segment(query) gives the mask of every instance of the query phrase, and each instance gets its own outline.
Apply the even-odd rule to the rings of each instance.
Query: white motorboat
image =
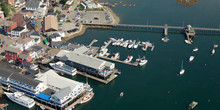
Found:
[[[66,74],[71,76],[75,76],[77,71],[76,68],[72,67],[71,67],[67,65],[63,62],[60,61],[56,63],[49,63],[50,66],[54,69],[60,72],[62,72]]]
[[[101,57],[105,55],[107,53],[108,49],[106,48],[102,48],[100,51],[99,56],[101,56]]]
[[[136,59],[139,65],[142,66],[144,65],[149,61],[145,59],[145,55],[143,58]]]
[[[127,40],[123,43],[123,47],[126,48],[127,48],[127,47],[129,43],[128,42],[130,41]]]
[[[35,105],[35,101],[33,99],[26,96],[25,95],[23,92],[13,92],[15,93],[4,92],[9,99],[14,102],[27,108],[31,108]]]
[[[183,69],[183,59],[182,61],[181,69],[179,73],[181,75],[183,75],[185,71],[185,69]]]
[[[135,49],[138,48],[139,43],[140,45],[140,40],[138,43],[137,41],[134,45],[134,47]]]
[[[116,46],[117,42],[118,41],[113,41],[112,44],[114,46]]]
[[[190,56],[189,61],[190,62],[192,62],[194,60],[194,56]]]
[[[120,57],[119,53],[115,53],[114,56],[113,56],[110,58],[116,60],[120,58]]]
[[[213,48],[211,52],[211,55],[214,55],[215,53],[215,49]]]
[[[185,43],[188,44],[192,44],[189,40],[185,40]]]
[[[134,56],[128,56],[125,60],[124,62],[128,63],[132,61],[133,57]]]
[[[214,44],[214,48],[218,48],[218,44]]]
[[[168,42],[169,40],[169,38],[167,37],[163,37],[161,40],[164,42]]]
[[[198,50],[198,48],[196,46],[193,50],[193,52],[197,52]]]
[[[135,39],[134,41],[129,43],[128,48],[133,48],[136,41]]]

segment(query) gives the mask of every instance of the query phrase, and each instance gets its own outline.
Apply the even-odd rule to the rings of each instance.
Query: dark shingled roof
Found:
[[[21,31],[25,29],[24,27],[19,27],[21,26],[15,28],[11,31]]]
[[[0,76],[8,78],[9,77],[10,79],[14,79],[15,80],[31,86],[35,87],[41,82],[24,76],[20,74],[16,71],[12,71],[7,63],[3,62],[0,62],[0,69],[1,73],[0,71]]]
[[[40,6],[40,1],[36,0],[28,0],[26,4],[26,7],[37,8],[38,8],[39,4]]]
[[[24,26],[25,24],[23,17],[23,14],[19,13],[15,15],[14,15],[10,21],[12,21],[17,22],[17,26]]]

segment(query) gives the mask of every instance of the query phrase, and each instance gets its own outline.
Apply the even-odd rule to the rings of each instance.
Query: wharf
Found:
[[[89,44],[89,48],[90,47],[96,42],[98,41],[96,39],[92,39],[94,40]]]
[[[35,100],[35,104],[40,107],[50,110],[57,110],[51,107],[40,103],[36,101]]]
[[[102,48],[106,48],[111,44],[112,40],[111,40]]]
[[[126,62],[120,60],[114,59],[112,59],[108,57],[97,56],[97,58],[99,58],[107,60],[116,62],[129,65],[132,66],[138,66],[138,63],[136,62],[132,63]]]
[[[113,74],[107,79],[106,80],[98,78],[94,76],[81,72],[77,71],[77,74],[87,77],[100,82],[106,84],[107,84],[117,77],[119,75]]]
[[[7,105],[7,103],[5,104],[0,104],[0,110],[7,110],[8,103]]]

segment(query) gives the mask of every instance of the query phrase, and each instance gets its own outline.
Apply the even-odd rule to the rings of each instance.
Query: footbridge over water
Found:
[[[164,26],[154,25],[140,25],[124,24],[119,24],[115,25],[109,24],[82,24],[88,27],[89,28],[104,28],[117,30],[134,31],[140,31],[157,32],[163,32],[165,36],[169,36],[168,35],[169,32],[174,33],[181,33],[185,34],[185,31],[186,27],[176,26],[170,26],[166,24]],[[203,34],[216,35],[220,35],[220,29],[216,28],[207,28],[193,27],[194,31],[195,29],[196,34]]]

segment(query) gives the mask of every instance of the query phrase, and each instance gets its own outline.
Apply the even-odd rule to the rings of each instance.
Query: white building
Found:
[[[26,28],[26,25],[25,27],[21,27],[19,26],[15,28],[11,31],[11,37],[20,37],[21,33],[28,31]]]
[[[18,46],[22,48],[21,49],[22,51],[26,50],[32,46],[36,45],[35,40],[31,38],[18,38],[18,41],[17,39],[15,43],[17,47]]]
[[[37,0],[28,0],[26,4],[26,10],[30,10],[31,11],[32,10],[33,11],[38,9],[38,7],[39,9],[42,4],[42,2]]]
[[[81,3],[84,7],[86,9],[92,9],[103,8],[103,6],[93,1],[87,0],[85,0],[82,2]]]
[[[39,18],[43,18],[46,14],[46,10],[47,10],[46,6],[41,6],[41,7],[35,10],[33,14],[34,16],[34,18],[38,19]]]
[[[70,79],[65,78],[60,76],[53,70],[49,70],[44,73],[41,73],[37,74],[35,80],[41,81],[42,82],[46,85],[51,89],[56,90],[56,92],[52,95],[50,100],[59,104],[62,106],[71,101],[78,96],[84,92],[85,92],[83,83],[77,82]]]
[[[15,7],[20,7],[24,5],[25,5],[25,0],[15,0],[15,4],[14,2]]]

